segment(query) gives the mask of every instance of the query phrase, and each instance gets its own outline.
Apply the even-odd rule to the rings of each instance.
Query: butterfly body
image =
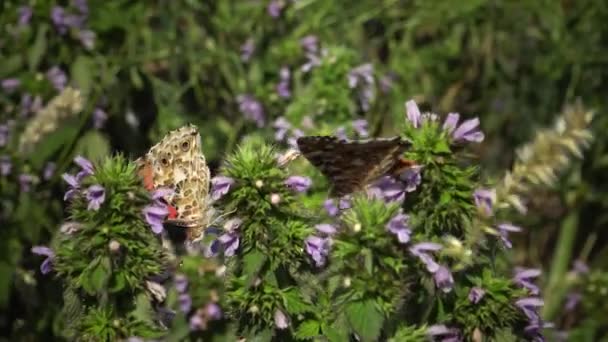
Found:
[[[209,188],[210,172],[204,156],[201,151],[201,138],[196,126],[188,125],[170,132],[159,142],[155,145],[142,157],[136,160],[139,168],[139,174],[143,179],[145,187],[149,190],[161,188],[170,188],[175,191],[164,199],[168,205],[169,214],[166,221],[171,224],[187,228],[188,240],[197,240],[202,237],[202,232],[210,223],[212,214],[211,199],[209,195]]]
[[[374,181],[387,174],[397,174],[415,164],[402,158],[403,153],[411,146],[410,142],[399,137],[351,141],[332,136],[306,136],[298,138],[297,143],[301,153],[307,159],[327,177],[333,185],[331,195],[339,197],[360,190]]]

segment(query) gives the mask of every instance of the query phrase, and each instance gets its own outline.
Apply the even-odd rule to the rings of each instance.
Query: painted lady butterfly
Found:
[[[209,192],[210,172],[204,156],[201,151],[201,137],[196,127],[192,125],[186,125],[167,134],[160,142],[155,145],[142,157],[136,160],[139,168],[139,174],[143,178],[145,187],[150,191],[155,189],[164,187],[173,189],[174,193],[164,198],[169,207],[169,214],[165,222],[178,226],[187,228],[187,238],[191,241],[200,240],[203,236],[203,230],[210,224],[213,214]]]
[[[333,186],[331,192],[332,196],[340,197],[362,189],[386,174],[397,175],[416,164],[416,163],[402,158],[402,154],[411,146],[410,142],[399,137],[387,138],[378,138],[365,140],[351,141],[332,136],[305,136],[297,139],[297,143],[301,153],[307,159],[329,179]]]

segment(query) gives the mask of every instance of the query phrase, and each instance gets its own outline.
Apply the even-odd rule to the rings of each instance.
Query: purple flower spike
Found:
[[[45,256],[47,257],[42,263],[40,267],[41,273],[44,274],[48,274],[52,269],[52,262],[55,255],[53,251],[53,250],[48,247],[44,246],[36,246],[32,247],[31,252],[35,254]]]
[[[178,298],[180,309],[185,314],[189,313],[192,307],[192,299],[190,295],[186,293],[181,293]]]
[[[29,24],[30,21],[33,14],[33,9],[29,6],[22,6],[18,8],[18,18],[19,16],[18,22],[20,26],[24,26]]]
[[[240,244],[240,239],[238,234],[234,233],[229,233],[221,235],[218,239],[218,240],[224,247],[224,252],[225,256],[230,257],[236,254],[236,250],[237,250]]]
[[[104,202],[105,200],[105,190],[100,184],[96,184],[90,186],[87,190],[87,194],[88,206],[88,210],[92,210],[97,211]]]
[[[414,100],[410,100],[405,103],[406,109],[407,118],[415,129],[420,127],[421,117],[421,113],[415,101]]]
[[[442,247],[441,245],[434,243],[426,242],[422,242],[424,243],[419,243],[409,248],[410,253],[415,256],[419,258],[422,263],[424,263],[427,269],[430,273],[434,273],[438,271],[440,267],[432,257],[426,252],[439,251]]]
[[[336,233],[337,230],[336,227],[330,224],[316,224],[315,227],[317,231],[324,233],[328,235],[332,235]]]
[[[479,287],[472,287],[470,291],[468,296],[469,302],[470,300],[473,304],[477,304],[484,296],[486,291],[483,289]]]
[[[285,182],[285,183],[288,187],[293,189],[297,192],[306,192],[310,187],[312,183],[311,179],[307,177],[299,176],[290,176]]]
[[[10,93],[14,92],[21,84],[21,82],[19,79],[11,78],[9,79],[5,79],[0,82],[0,86],[5,92]]]
[[[289,319],[285,313],[282,310],[278,309],[275,312],[274,316],[274,320],[276,328],[281,330],[289,327]]]
[[[368,128],[368,124],[367,120],[363,119],[357,119],[359,120],[355,120],[351,123],[353,128],[360,137],[366,137],[369,135]]]
[[[496,193],[494,189],[482,189],[484,188],[475,190],[473,195],[476,206],[481,210],[483,214],[487,216],[491,216],[493,212],[493,207],[496,200]]]
[[[479,118],[470,119],[465,121],[453,132],[452,136],[455,142],[456,141],[482,142],[485,136],[482,132],[478,130],[479,122]]]
[[[445,293],[449,293],[452,289],[454,284],[454,280],[452,275],[450,271],[447,267],[441,265],[438,269],[434,274],[435,285]]]
[[[211,180],[212,186],[212,199],[217,200],[226,194],[227,194],[230,189],[230,187],[234,184],[234,180],[231,178],[223,176],[216,176]]]
[[[313,258],[317,267],[320,267],[324,265],[326,261],[326,257],[329,255],[329,251],[331,243],[331,240],[328,238],[322,238],[315,236],[309,236],[305,241],[305,245],[307,253]]]
[[[239,106],[239,110],[243,115],[247,119],[255,122],[259,128],[263,127],[265,122],[265,117],[264,110],[261,103],[256,99],[252,96],[248,94],[237,95],[237,101]]]
[[[329,216],[335,216],[338,214],[339,210],[333,199],[326,199],[323,205]]]
[[[205,306],[205,311],[208,317],[213,320],[218,320],[222,318],[223,317],[223,313],[219,305],[215,303],[210,303]]]
[[[12,165],[10,157],[6,156],[0,156],[0,176],[7,176],[11,173]]]
[[[515,283],[529,290],[532,295],[537,295],[540,293],[540,289],[536,285],[532,283],[532,279],[537,277],[541,275],[541,270],[537,269],[529,269],[517,268],[516,273],[513,279]]]
[[[65,87],[68,81],[67,76],[59,67],[55,66],[53,67],[47,71],[46,75],[49,80],[52,84],[55,89],[59,91],[63,90]]]
[[[169,213],[168,209],[162,205],[155,204],[144,207],[143,212],[145,218],[147,222],[151,227],[152,231],[156,234],[160,234],[163,230],[163,223],[165,218]]]
[[[408,224],[409,216],[401,213],[399,213],[390,220],[387,225],[387,229],[392,233],[396,235],[400,243],[405,244],[409,242],[410,240],[411,231]]]

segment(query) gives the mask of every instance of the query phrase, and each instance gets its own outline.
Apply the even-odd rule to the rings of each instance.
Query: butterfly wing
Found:
[[[332,184],[331,196],[342,196],[361,189],[368,184],[394,169],[400,161],[400,157],[411,144],[399,137],[384,139],[376,139],[356,141],[350,141],[331,136],[306,136],[298,139],[297,143],[302,154],[329,179]]]

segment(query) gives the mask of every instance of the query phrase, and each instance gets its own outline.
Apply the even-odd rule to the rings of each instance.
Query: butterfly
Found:
[[[297,143],[302,155],[328,178],[332,184],[331,195],[340,197],[362,189],[367,185],[387,174],[398,175],[416,164],[412,161],[402,158],[403,153],[411,146],[411,142],[400,137],[386,138],[378,138],[365,140],[351,141],[332,136],[305,136],[297,139]]]
[[[143,180],[144,186],[150,191],[160,188],[170,188],[175,191],[163,198],[168,205],[169,213],[165,222],[173,225],[186,228],[188,240],[193,241],[201,240],[204,230],[210,224],[213,212],[209,190],[210,172],[201,149],[201,137],[196,127],[190,124],[168,133],[142,157],[137,159],[138,171]]]

